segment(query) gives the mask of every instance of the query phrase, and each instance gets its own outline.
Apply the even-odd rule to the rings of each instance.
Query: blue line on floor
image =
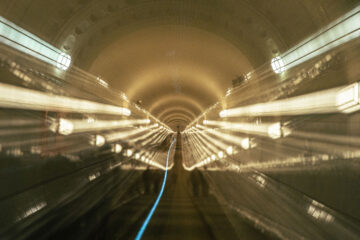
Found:
[[[136,240],[140,240],[146,229],[146,228],[150,221],[162,196],[165,186],[167,177],[167,173],[168,163],[170,155],[171,150],[173,145],[176,141],[176,136],[169,148],[166,161],[166,168],[162,185],[160,192],[153,206],[143,224],[136,236],[135,239]]]

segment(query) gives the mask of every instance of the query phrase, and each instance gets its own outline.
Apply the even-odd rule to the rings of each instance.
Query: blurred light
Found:
[[[211,157],[211,158],[214,162],[216,160],[216,156],[213,154]]]
[[[145,156],[143,156],[145,155],[141,156],[141,161],[145,161]]]
[[[32,56],[40,60],[50,64],[62,70],[67,70],[71,63],[71,58],[70,56],[32,34],[4,18],[0,16],[0,42],[15,49],[24,53]]]
[[[220,159],[224,157],[224,153],[221,151],[219,151],[218,154],[218,156]]]
[[[78,120],[62,119],[61,117],[60,121],[60,125],[62,121],[63,122],[69,125],[69,128],[71,124],[71,130],[72,131],[65,135],[67,135],[71,133],[75,133],[93,131],[102,131],[112,129],[122,128],[129,127],[134,125],[145,124],[148,122],[148,119],[137,119],[112,121],[110,120],[94,120],[93,118],[89,118],[86,120]]]
[[[31,146],[30,151],[31,154],[41,154],[42,150],[41,152],[41,147],[39,146]],[[0,145],[0,149],[1,151],[1,147]]]
[[[89,123],[94,123],[95,121],[95,119],[90,117],[87,119],[88,124]]]
[[[96,135],[95,141],[95,145],[99,147],[103,146],[105,143],[105,139],[104,137],[100,135]]]
[[[279,56],[277,57],[276,57],[271,60],[271,64],[272,68],[273,69],[275,73],[281,73],[285,71],[286,69],[284,65],[284,63],[281,57]]]
[[[40,203],[36,205],[33,207],[32,207],[26,211],[25,212],[22,216],[21,219],[22,219],[34,214],[35,213],[39,211],[47,206],[47,203],[45,202],[40,202]]]
[[[343,112],[351,112],[359,110],[358,103],[355,95],[357,86],[356,84],[350,85],[349,89],[342,87],[338,87],[326,90],[311,93],[289,98],[264,103],[260,103],[221,111],[219,114],[221,117],[254,116],[263,116],[294,115],[317,114]],[[345,106],[337,105],[345,102]],[[343,109],[350,106],[349,110]]]
[[[236,136],[229,134],[224,133],[217,130],[216,130],[202,126],[201,125],[198,127],[220,138],[224,140],[232,143],[241,146],[241,142],[246,138]],[[231,123],[226,122],[214,121],[213,121],[210,120],[205,123],[211,125],[224,126],[228,126],[225,128],[228,128],[232,130],[234,130],[233,125],[230,125],[230,128],[229,125]]]
[[[153,128],[153,125],[150,126],[146,128],[138,128],[131,130],[127,131],[123,131],[112,133],[106,134],[105,136],[108,142],[111,142],[121,140],[126,140],[130,141],[131,140],[130,138],[135,136],[141,133],[143,133],[147,131],[151,128]]]
[[[59,126],[58,130],[59,134],[64,135],[68,135],[72,133],[74,128],[73,124],[69,121],[61,118],[59,120]]]
[[[119,144],[113,144],[112,147],[112,152],[116,153],[120,153],[122,149],[122,146]]]
[[[233,153],[233,148],[234,147],[230,146],[226,149],[226,151],[228,155],[232,155]]]
[[[225,118],[223,117],[227,117],[228,113],[228,111],[227,110],[223,110],[219,113],[220,117]],[[205,122],[204,124],[206,124]]]
[[[250,148],[250,142],[249,138],[246,138],[242,140],[241,143],[241,147],[246,150]]]
[[[281,137],[281,125],[280,123],[276,123],[269,126],[268,130],[268,134],[270,138],[276,139]]]
[[[41,111],[66,112],[79,112],[86,113],[109,114],[130,116],[131,112],[129,109],[106,104],[99,103],[81,99],[56,95],[51,94],[25,88],[14,86],[8,84],[0,83],[0,107],[9,108],[23,109],[27,109]]]
[[[135,159],[138,159],[136,160],[140,159],[140,154],[138,153],[135,154]]]
[[[57,60],[56,65],[59,69],[63,70],[67,70],[69,67],[71,63],[71,57],[69,55],[62,52],[59,56]]]
[[[99,77],[96,78],[99,84],[107,88],[109,87],[109,84],[105,81]]]
[[[336,98],[336,104],[339,110],[340,110],[346,113],[351,113],[360,109],[359,98],[359,83],[355,83],[351,85],[342,89],[337,93]]]
[[[127,149],[126,154],[127,157],[131,157],[133,153],[133,150],[129,149]]]
[[[357,38],[360,36],[360,6],[358,6],[336,20],[332,22],[322,29],[315,33],[284,53],[280,56],[286,69],[291,68],[308,60],[326,52],[340,45]],[[274,71],[278,73],[282,72],[279,67],[273,67]],[[281,63],[278,63],[278,64],[281,70]]]
[[[217,121],[207,120],[207,125],[210,125],[222,127],[224,129],[228,129],[232,131],[239,131],[245,133],[253,134],[257,135],[268,136],[275,139],[280,137],[282,136],[282,132],[286,130],[287,135],[291,134],[291,129],[281,126],[280,122],[274,123],[260,123],[256,124],[250,123],[233,122]],[[240,145],[245,149],[249,149],[248,148],[244,148],[244,146],[249,146],[249,142],[250,143],[248,138],[243,138],[238,140],[243,141],[245,142]],[[236,137],[235,136],[231,137],[227,135],[226,140],[233,140],[231,139]],[[209,129],[202,127],[211,133],[216,130],[210,129]]]

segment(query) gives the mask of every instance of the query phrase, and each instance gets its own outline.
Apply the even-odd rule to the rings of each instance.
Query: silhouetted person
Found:
[[[198,168],[195,168],[194,170],[190,172],[190,179],[192,186],[192,188],[193,196],[197,197],[199,196],[200,182],[200,170],[199,172]]]
[[[151,183],[151,177],[150,168],[149,165],[143,173],[142,177],[144,185],[144,192],[145,194],[149,194],[150,193]]]
[[[161,171],[157,170],[154,170],[153,175],[152,173],[153,177],[153,191],[155,194],[159,192],[160,188],[161,181],[162,177]]]

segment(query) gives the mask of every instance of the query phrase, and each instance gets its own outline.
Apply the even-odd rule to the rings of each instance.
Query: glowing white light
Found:
[[[88,124],[89,123],[94,123],[95,121],[95,119],[90,117],[87,119]]]
[[[221,151],[218,152],[218,157],[221,158],[225,157],[224,156],[224,153]]]
[[[126,154],[126,156],[131,157],[133,153],[133,150],[131,149],[127,149]]]
[[[93,131],[98,131],[105,130],[122,128],[140,124],[145,124],[147,123],[147,119],[141,119],[121,120],[117,121],[101,120],[95,120],[91,118],[90,118],[86,120],[64,120],[72,124],[73,126],[72,132],[75,133]]]
[[[135,154],[135,159],[138,159],[136,160],[140,159],[140,154],[138,153]]]
[[[59,130],[58,128],[59,134],[65,135],[68,135],[72,133],[73,131],[73,125],[70,121],[60,118],[59,121]]]
[[[241,147],[246,150],[250,148],[250,139],[248,138],[246,138],[242,140],[241,143]]]
[[[211,157],[211,158],[214,162],[216,160],[216,156],[213,154]]]
[[[120,153],[122,149],[122,146],[119,144],[114,144],[112,147],[112,152],[116,153]]]
[[[146,123],[148,124],[152,121],[150,119],[146,119]]]
[[[359,83],[355,83],[351,85],[342,89],[337,93],[336,98],[336,104],[339,110],[340,110],[346,113],[350,113],[356,111],[360,109],[359,100]]]
[[[273,69],[275,73],[281,73],[285,71],[286,70],[285,65],[281,57],[279,56],[277,57],[276,57],[271,60],[271,64],[272,68]]]
[[[228,155],[232,155],[233,153],[233,148],[234,147],[230,146],[226,149],[226,151]]]
[[[227,117],[228,113],[228,111],[227,110],[223,110],[219,113],[220,117],[225,118],[223,117]],[[206,124],[205,122],[204,124]]]
[[[59,57],[58,57],[56,65],[59,69],[63,70],[67,70],[69,67],[71,63],[71,58],[68,54],[62,53],[60,53]]]
[[[96,135],[95,141],[95,145],[99,147],[103,146],[105,143],[105,139],[104,137],[100,135]]]
[[[99,77],[96,78],[99,84],[107,88],[109,87],[109,84],[105,81]]]
[[[25,212],[22,216],[21,219],[24,218],[25,218],[39,211],[47,206],[47,203],[45,202],[41,202],[35,206],[31,208],[26,211]]]
[[[282,134],[281,125],[280,123],[276,123],[269,126],[268,131],[269,138],[270,137],[274,139],[280,138]]]

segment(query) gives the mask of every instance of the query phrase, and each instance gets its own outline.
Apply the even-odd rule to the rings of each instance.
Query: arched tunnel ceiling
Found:
[[[47,0],[30,1],[26,0],[0,0],[0,14],[6,18],[72,55],[74,64],[104,78],[113,87],[123,90],[132,101],[141,100],[142,106],[174,129],[178,126],[182,128],[209,106],[216,102],[225,92],[226,88],[230,87],[232,79],[259,66],[290,47],[322,26],[354,7],[358,0],[312,0],[294,1],[272,0],[267,1],[257,0],[123,0],[104,0],[100,1],[90,0],[65,0],[61,1]]]
[[[213,34],[194,28],[179,26],[167,25],[147,28],[127,35],[115,41],[102,51],[93,62],[89,70],[93,73],[109,80],[110,85],[123,90],[131,100],[137,101],[141,100],[143,106],[156,116],[158,111],[175,109],[180,106],[188,109],[195,116],[211,104],[216,102],[224,95],[226,88],[230,86],[232,79],[251,70],[250,64],[245,56],[236,48],[224,40]]]

